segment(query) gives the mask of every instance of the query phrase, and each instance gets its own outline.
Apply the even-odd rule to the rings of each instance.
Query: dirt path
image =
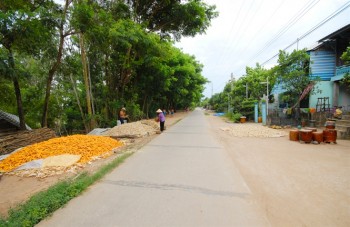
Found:
[[[350,141],[338,140],[338,144],[325,144],[315,145],[289,141],[288,136],[277,138],[236,137],[221,129],[233,125],[225,122],[220,117],[207,116],[212,128],[213,133],[227,149],[233,161],[238,168],[269,220],[272,226],[350,226]]]
[[[58,176],[47,177],[42,179],[33,177],[19,177],[15,176],[3,175],[0,181],[0,216],[6,216],[9,209],[25,201],[29,198],[36,193],[44,190],[61,180],[63,180],[73,175],[71,174],[56,175]],[[146,144],[153,139],[156,135],[152,136],[126,141],[128,145],[122,148],[121,147],[121,151],[137,151],[141,147]],[[100,167],[116,158],[116,154],[106,159],[102,159],[92,163],[93,164],[82,170],[91,172],[95,171]],[[170,127],[177,122],[183,118],[189,113],[186,112],[178,112],[171,116],[166,116],[166,127]]]

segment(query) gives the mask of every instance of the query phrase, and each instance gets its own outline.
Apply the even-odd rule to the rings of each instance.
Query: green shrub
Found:
[[[240,117],[243,115],[239,113],[233,113],[229,112],[231,113],[226,113],[225,115],[230,121],[234,122],[238,122],[240,121]]]
[[[255,103],[258,101],[254,100],[245,100],[242,102],[241,113],[242,115],[247,117],[248,119],[252,119],[254,116],[254,109]]]

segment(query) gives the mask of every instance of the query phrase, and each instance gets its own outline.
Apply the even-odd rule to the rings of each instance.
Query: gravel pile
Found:
[[[116,126],[104,133],[103,134],[103,135],[119,137],[138,138],[147,136],[155,134],[159,129],[158,125],[157,124],[157,129],[153,124],[151,127],[151,120],[147,120],[147,121],[143,121],[144,123],[140,121],[129,123],[124,124],[117,126]]]
[[[158,130],[156,131],[160,130],[160,127],[158,121],[157,123],[154,119],[151,119],[147,120],[141,120],[141,123],[144,124],[148,125],[152,127],[156,130]]]
[[[222,128],[220,129],[227,132],[232,135],[236,137],[256,137],[260,138],[273,137],[278,137],[287,136],[288,134],[287,132],[280,130],[269,128],[265,126],[263,126],[259,124],[251,124],[247,123],[249,124],[234,124],[228,127]]]

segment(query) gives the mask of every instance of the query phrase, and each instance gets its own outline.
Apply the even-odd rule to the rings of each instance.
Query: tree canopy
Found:
[[[349,45],[346,50],[346,51],[342,53],[341,59],[345,62],[346,65],[350,65],[350,43]],[[346,73],[346,74],[342,80],[341,82],[350,89],[350,73]]]
[[[0,109],[19,115],[23,130],[26,121],[32,128],[48,126],[62,133],[72,133],[75,129],[88,131],[97,126],[115,126],[118,110],[125,105],[132,119],[147,117],[153,117],[155,108],[169,108],[179,109],[193,106],[200,101],[206,80],[201,74],[202,66],[195,58],[174,47],[172,39],[178,40],[184,36],[193,36],[204,33],[210,25],[211,20],[217,16],[214,6],[210,6],[199,0],[141,1],[118,0],[112,1],[84,0],[66,0],[60,5],[51,0],[15,1],[4,0],[0,4],[0,92],[3,97],[0,101]]]
[[[225,111],[231,106],[232,110],[230,112],[238,113],[252,116],[252,113],[246,110],[247,105],[250,105],[249,109],[253,109],[252,103],[256,102],[265,101],[263,98],[267,92],[269,104],[274,101],[274,97],[270,94],[275,85],[279,86],[284,90],[283,101],[291,105],[297,104],[300,105],[300,98],[306,87],[318,81],[318,78],[310,78],[310,58],[306,51],[307,50],[295,50],[290,53],[284,51],[280,51],[277,65],[269,70],[265,69],[257,63],[255,67],[246,67],[246,74],[241,77],[236,81],[229,81],[221,93],[215,94],[212,98],[208,100],[208,105],[219,111]],[[269,91],[267,91],[267,82],[269,87]]]

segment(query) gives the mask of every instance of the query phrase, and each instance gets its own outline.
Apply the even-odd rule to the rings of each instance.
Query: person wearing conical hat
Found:
[[[158,120],[160,123],[160,131],[164,131],[165,127],[164,128],[165,122],[165,117],[162,110],[160,109],[159,108],[156,112],[158,116]]]

